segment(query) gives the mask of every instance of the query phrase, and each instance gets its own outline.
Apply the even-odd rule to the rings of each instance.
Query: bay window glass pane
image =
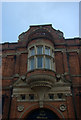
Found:
[[[30,59],[30,70],[34,69],[34,63],[35,65],[34,61],[34,57]]]
[[[45,53],[46,55],[50,55],[50,48],[49,47],[45,47]]]
[[[38,56],[37,59],[37,66],[38,68],[42,68],[43,66],[43,57],[42,56]]]
[[[49,61],[51,61],[49,57],[45,57],[45,68],[50,69],[50,66],[51,62]]]
[[[37,54],[42,54],[43,52],[43,46],[38,46],[37,49]]]
[[[34,47],[30,49],[30,56],[35,55],[35,51]]]

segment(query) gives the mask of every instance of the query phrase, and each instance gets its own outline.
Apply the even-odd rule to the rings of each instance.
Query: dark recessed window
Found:
[[[34,94],[29,94],[29,98],[30,100],[34,100]]]
[[[62,99],[63,95],[62,93],[59,93],[57,94],[59,99]]]
[[[50,100],[54,99],[54,94],[49,94],[49,98]]]
[[[5,95],[2,95],[2,115],[3,113],[5,100]]]
[[[25,100],[25,95],[21,95],[21,99],[24,100]]]

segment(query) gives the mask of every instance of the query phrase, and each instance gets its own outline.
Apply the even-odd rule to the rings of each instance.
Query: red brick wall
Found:
[[[51,42],[53,41],[49,41],[49,42],[52,46],[54,44],[55,49],[59,49],[56,51],[55,52],[55,59],[56,73],[62,74],[66,72],[71,72],[70,73],[70,75],[74,75],[75,76],[71,76],[71,80],[74,86],[75,98],[77,112],[78,116],[80,115],[79,110],[78,100],[80,103],[80,99],[78,95],[76,99],[76,94],[78,94],[81,83],[80,81],[81,77],[80,75],[81,71],[81,54],[76,52],[70,51],[72,52],[68,52],[69,50],[80,49],[80,47],[79,38],[73,39],[64,39],[63,37],[59,38],[59,32],[51,27],[52,26],[42,26],[46,29],[51,33],[54,39],[53,38],[54,43]],[[19,43],[5,43],[2,45],[3,51],[2,68],[2,72],[3,78],[2,82],[3,88],[3,94],[7,94],[8,96],[8,98],[5,98],[4,113],[3,118],[6,118],[8,115],[9,100],[10,98],[10,93],[8,90],[8,94],[5,88],[8,87],[14,83],[17,79],[17,78],[12,77],[16,74],[19,74],[21,77],[21,75],[25,75],[27,71],[27,58],[28,52],[24,53],[22,52],[27,50],[28,40],[28,35],[34,30],[38,28],[39,27],[30,27],[30,28],[23,36],[23,40],[20,38],[18,42]],[[72,97],[67,97],[66,103],[65,103],[67,107],[67,111],[62,114],[67,118],[73,118],[75,117],[74,112],[74,110],[72,102]],[[17,110],[17,105],[19,104],[21,104],[16,102],[16,98],[14,98],[12,99],[11,112],[11,117],[14,118],[14,117],[18,118],[20,115],[20,114]],[[59,107],[60,103],[61,102],[56,102],[52,103],[46,103],[48,104]],[[30,106],[31,105],[35,103],[22,103],[25,104],[25,108]],[[36,108],[36,106],[30,109],[29,111],[32,109],[38,108],[39,106],[36,102],[37,106]],[[67,52],[69,55],[69,60],[67,60]],[[35,42],[34,40],[28,44],[32,44]],[[68,81],[70,79],[69,74],[67,77]],[[56,112],[59,117],[61,118],[61,117],[58,112]],[[23,116],[24,117],[26,116],[26,112]],[[70,68],[70,71],[69,71],[68,64]],[[32,72],[28,74],[28,75],[32,74]],[[52,72],[49,72],[49,74],[52,74]],[[45,105],[45,107],[49,107]],[[36,71],[35,71],[36,73],[38,72]],[[65,49],[66,51],[63,50]],[[46,72],[48,72],[47,70]],[[51,107],[50,109],[52,109]],[[10,55],[11,54],[13,55]],[[81,106],[81,103],[80,104]]]

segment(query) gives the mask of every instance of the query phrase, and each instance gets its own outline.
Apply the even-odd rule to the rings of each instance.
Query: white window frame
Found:
[[[52,52],[54,52],[53,48],[47,45],[33,45],[35,46],[31,46],[28,50],[28,71],[36,69],[46,69],[54,71],[55,69],[54,57],[54,53]],[[42,67],[38,67],[37,63],[38,64],[37,62],[39,61],[37,61],[37,57],[43,57],[42,63]],[[46,60],[45,62],[46,58],[47,56],[50,60],[50,67],[48,68],[47,69],[45,65],[47,64],[45,64]],[[34,69],[32,69],[30,68],[31,64],[30,66],[30,60],[33,56],[34,58]],[[37,47],[39,47],[42,46],[42,54],[37,54]],[[50,49],[49,54],[46,54],[45,52],[45,48],[49,48]],[[35,51],[35,55],[31,55],[31,50],[33,47]],[[53,54],[52,55],[52,53],[53,53]]]

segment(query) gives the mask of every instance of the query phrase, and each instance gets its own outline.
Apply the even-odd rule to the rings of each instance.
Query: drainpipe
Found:
[[[75,116],[75,120],[78,120],[77,117],[76,105],[75,100],[74,91],[73,87],[72,78],[70,73],[70,69],[69,58],[69,54],[70,53],[66,52],[67,56],[67,61],[68,67],[69,75],[71,82],[71,87],[72,97],[74,110]]]
[[[10,98],[9,105],[8,116],[8,120],[10,120],[10,114],[11,108],[12,96],[13,88],[14,87],[10,86]]]

